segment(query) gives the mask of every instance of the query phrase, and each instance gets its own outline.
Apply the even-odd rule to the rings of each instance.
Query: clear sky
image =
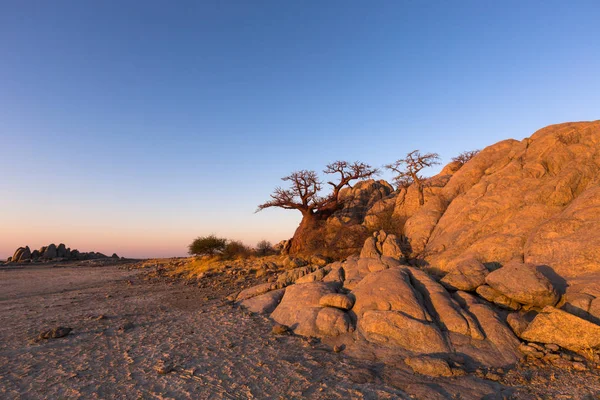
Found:
[[[27,244],[36,248],[54,241],[75,248],[129,256],[184,256],[187,244],[196,236],[213,233],[254,244],[262,238],[275,242],[291,236],[301,216],[297,211],[269,210],[253,214],[283,176],[296,169],[319,169],[336,159],[361,160],[377,166],[394,161],[415,148],[441,153],[444,162],[461,151],[485,146],[510,137],[520,139],[551,123],[600,119],[600,1],[295,1],[0,1],[0,259],[11,255],[15,248]]]

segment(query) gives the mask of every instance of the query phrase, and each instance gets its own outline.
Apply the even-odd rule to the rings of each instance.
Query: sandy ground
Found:
[[[28,266],[20,267],[0,267],[0,399],[74,398],[131,399],[279,399],[302,398],[329,399],[387,399],[408,398],[407,392],[415,398],[482,398],[486,393],[492,398],[551,398],[543,395],[549,385],[542,382],[536,390],[513,387],[472,377],[449,378],[439,381],[414,375],[388,364],[351,357],[344,353],[334,353],[326,343],[295,336],[275,336],[270,333],[272,324],[267,318],[246,313],[233,306],[225,297],[235,289],[220,283],[197,286],[161,279],[148,279],[146,271],[129,269],[123,266]],[[74,330],[65,338],[36,340],[38,332],[58,326],[70,327]],[[174,366],[173,371],[163,376],[154,369],[163,361]],[[563,398],[583,398],[576,392],[568,392]]]

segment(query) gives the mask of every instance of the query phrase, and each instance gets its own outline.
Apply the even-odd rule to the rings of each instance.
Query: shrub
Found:
[[[269,241],[265,240],[262,240],[256,244],[256,251],[257,255],[261,256],[265,256],[270,254],[274,252],[273,246],[272,245]]]
[[[189,254],[194,255],[212,255],[216,253],[224,250],[227,243],[226,239],[217,237],[213,234],[210,235],[196,238],[188,247]]]
[[[230,259],[238,257],[246,257],[251,255],[252,251],[251,247],[244,245],[241,241],[233,240],[228,242],[227,242],[222,252],[222,256],[226,259]]]

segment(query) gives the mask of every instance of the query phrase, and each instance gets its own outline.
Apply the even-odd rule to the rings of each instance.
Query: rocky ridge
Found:
[[[8,258],[6,263],[20,263],[43,262],[50,262],[63,261],[105,259],[109,257],[101,253],[95,252],[80,252],[76,249],[71,250],[62,243],[57,246],[53,244],[41,247],[40,249],[31,251],[29,246],[21,247],[15,250],[13,256]],[[119,259],[119,256],[115,253],[109,258]]]
[[[520,141],[509,139],[487,147],[466,163],[454,161],[427,182],[424,206],[419,204],[417,187],[411,186],[395,190],[385,181],[367,180],[339,192],[345,201],[343,208],[333,214],[315,235],[322,238],[324,250],[336,248],[341,237],[360,239],[345,247],[359,253],[365,233],[382,229],[402,237],[404,255],[443,274],[456,271],[466,258],[485,264],[503,265],[514,259],[544,267],[547,275],[554,274],[565,281],[590,273],[600,273],[600,121],[551,125]]]
[[[569,312],[567,298],[537,266],[514,260],[499,268],[486,266],[473,259],[465,258],[453,274],[440,278],[412,265],[403,257],[401,242],[395,235],[379,231],[366,240],[360,255],[324,265],[316,265],[307,260],[289,257],[281,263],[288,268],[269,282],[248,288],[232,296],[236,303],[254,312],[269,315],[274,322],[285,326],[298,335],[320,338],[334,343],[352,343],[358,347],[370,347],[390,349],[406,359],[405,363],[417,373],[442,376],[510,367],[527,360],[534,363],[545,363],[563,368],[587,369],[600,361],[600,324]],[[496,296],[480,295],[490,291]]]

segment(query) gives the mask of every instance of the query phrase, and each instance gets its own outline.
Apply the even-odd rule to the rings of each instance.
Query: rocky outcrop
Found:
[[[273,312],[280,302],[285,292],[285,289],[276,289],[256,296],[244,299],[240,301],[240,305],[246,308],[250,311],[254,313],[265,314],[269,314]]]
[[[505,296],[519,303],[542,308],[548,305],[553,306],[558,302],[559,296],[555,288],[548,278],[546,278],[534,264],[525,264],[517,261],[513,261],[487,275],[485,280],[488,285]]]
[[[294,330],[295,333],[306,336],[313,336],[317,337],[330,336],[335,336],[349,332],[352,326],[349,315],[344,311],[340,309],[320,306],[320,299],[327,294],[336,293],[339,287],[333,283],[313,282],[314,283],[295,284],[287,287],[284,295],[280,303],[271,315],[272,319],[279,323],[287,326]]]
[[[464,259],[456,261],[454,266],[451,267],[450,272],[442,278],[441,283],[447,288],[452,290],[473,291],[485,283],[485,279],[489,272],[487,268],[482,263],[476,259],[471,257],[467,257]]]
[[[28,245],[25,247],[20,247],[15,251],[13,256],[11,257],[11,261],[14,262],[23,262],[30,261],[32,253],[31,252]]]
[[[600,326],[563,311],[550,306],[547,306],[539,313],[522,333],[521,338],[534,342],[555,344],[567,349],[584,354],[588,354],[592,350],[600,348]]]
[[[552,125],[540,130],[524,140],[505,140],[488,147],[464,164],[454,162],[449,164],[437,175],[427,181],[424,205],[419,205],[418,190],[413,186],[393,191],[385,181],[365,181],[344,192],[347,203],[317,228],[320,245],[327,249],[342,240],[363,240],[367,232],[389,226],[388,233],[402,233],[406,239],[403,253],[444,272],[457,272],[447,278],[446,284],[458,290],[474,291],[480,282],[481,276],[471,275],[476,281],[469,282],[469,273],[463,274],[464,259],[474,260],[486,266],[494,264],[502,265],[516,259],[537,266],[549,266],[553,272],[567,280],[583,273],[600,271],[600,121]],[[361,247],[354,243],[356,255]]]
[[[287,287],[283,300],[271,315],[276,321],[290,326],[295,333],[322,336],[351,334],[355,341],[366,341],[375,346],[388,346],[406,353],[415,373],[449,375],[453,368],[445,361],[458,354],[477,364],[496,367],[515,363],[528,350],[528,357],[561,358],[556,354],[547,354],[542,350],[561,347],[582,353],[600,348],[600,216],[600,121],[552,125],[521,141],[507,140],[488,147],[464,164],[453,162],[427,181],[424,204],[419,204],[419,194],[414,185],[391,192],[383,182],[366,181],[347,191],[348,203],[318,227],[319,243],[326,247],[344,235],[331,235],[333,227],[354,238],[362,236],[364,245],[342,261],[324,266],[304,266],[302,273],[294,268],[279,278]],[[393,233],[380,230],[383,225],[393,228]],[[300,289],[311,296],[310,301],[302,297]],[[320,327],[317,321],[328,321]]]
[[[59,261],[82,260],[86,260],[108,258],[107,256],[101,253],[92,252],[86,253],[82,253],[77,250],[72,250],[62,243],[57,246],[54,244],[44,246],[38,250],[30,250],[29,246],[19,247],[11,258],[7,262],[19,263],[34,262],[52,262]],[[117,259],[120,258],[115,254],[111,257]]]
[[[559,275],[566,278],[585,272],[598,270],[600,245],[599,180],[600,161],[597,156],[600,146],[600,121],[571,123],[550,126],[521,141],[507,140],[488,147],[468,162],[452,176],[439,195],[448,205],[428,237],[425,251],[428,263],[449,271],[452,261],[469,254],[484,262],[505,263],[516,258],[538,265],[549,265]],[[418,210],[410,219],[423,212]]]
[[[490,366],[512,365],[520,356],[518,339],[507,324],[503,313],[477,297],[461,291],[452,293],[423,270],[407,265],[403,261],[385,254],[384,245],[390,236],[381,231],[366,240],[360,257],[352,257],[343,262],[335,262],[322,267],[302,267],[282,272],[276,282],[266,283],[244,290],[237,295],[237,303],[255,312],[268,312],[264,305],[274,306],[283,290],[283,297],[270,316],[277,323],[287,326],[295,334],[320,337],[333,337],[350,334],[355,340],[365,340],[376,346],[392,347],[411,357],[433,354],[437,357],[442,354],[452,357],[466,354],[472,363]],[[417,357],[414,368],[426,370],[427,358],[422,364]],[[433,360],[432,365],[442,365]],[[377,262],[377,268],[369,269]],[[298,281],[311,276],[304,282]]]

